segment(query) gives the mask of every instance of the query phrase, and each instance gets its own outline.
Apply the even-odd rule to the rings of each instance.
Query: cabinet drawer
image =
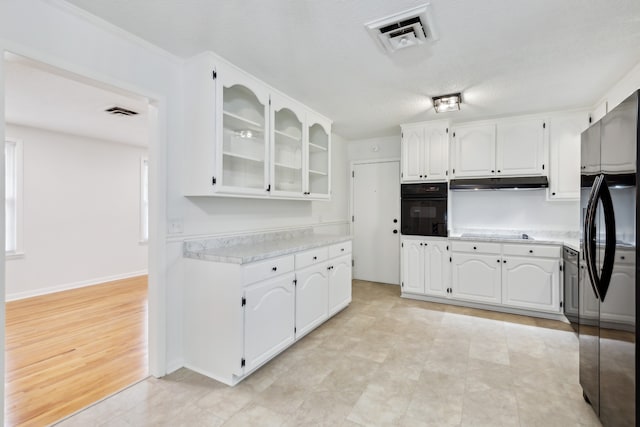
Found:
[[[276,258],[249,264],[243,268],[243,284],[248,284],[274,277],[284,273],[289,272],[294,270],[294,255],[290,255],[284,257]]]
[[[461,252],[477,253],[492,254],[501,254],[501,243],[484,242],[462,241],[456,241],[451,241],[452,251]]]
[[[329,247],[329,257],[332,258],[352,252],[352,244],[351,240],[346,242],[340,243],[339,244],[335,244]]]
[[[329,251],[328,247],[323,247],[311,250],[299,253],[295,255],[295,268],[298,269],[302,268],[322,262],[327,260],[329,255]]]
[[[528,256],[558,258],[561,256],[561,247],[559,246],[538,245],[522,244],[503,244],[503,255]]]

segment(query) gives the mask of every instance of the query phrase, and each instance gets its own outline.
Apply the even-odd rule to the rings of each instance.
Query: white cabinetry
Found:
[[[586,112],[577,112],[550,117],[549,122],[550,167],[549,172],[549,198],[553,200],[570,200],[579,198],[580,186],[580,165],[581,133],[588,127],[588,116]]]
[[[467,124],[456,127],[453,131],[453,161],[452,174],[457,178],[515,176],[545,175],[545,147],[546,123],[541,119],[510,119],[489,123]]]
[[[448,155],[449,151],[448,136],[449,123],[445,121],[430,122],[402,125],[402,182],[431,181],[445,181],[448,177]]]
[[[561,250],[559,246],[517,243],[509,244],[476,241],[452,241],[452,298],[529,310],[536,312],[559,313],[561,293],[560,280],[560,260]]]
[[[244,348],[245,368],[248,372],[259,366],[291,344],[295,340],[294,329],[294,311],[296,307],[294,281],[294,273],[291,272],[280,277],[251,285],[246,288],[244,300],[246,304],[244,316]]]
[[[227,263],[185,258],[184,315],[183,333],[185,366],[229,385],[235,384],[346,306],[351,302],[351,242],[347,241],[294,254],[246,264]]]
[[[488,254],[462,253],[453,253],[452,258],[452,297],[462,299],[473,301],[489,303],[501,303],[500,275],[500,262],[499,255]]]
[[[444,297],[447,297],[449,286],[449,267],[448,243],[446,239],[430,238],[416,238],[407,236],[402,238],[401,248],[402,268],[402,292]]]
[[[185,106],[189,111],[185,123],[185,139],[184,192],[186,196],[225,195],[266,198],[325,199],[330,196],[330,121],[243,71],[217,58],[212,53],[205,53],[188,60],[185,65]]]
[[[495,124],[486,124],[482,125],[471,125],[454,128],[453,133],[453,166],[452,170],[453,176],[457,178],[464,177],[474,177],[491,176],[495,174],[496,137]]]
[[[505,245],[503,246],[502,285],[502,304],[512,306],[543,311],[556,312],[560,311],[560,248],[548,246],[520,245]]]

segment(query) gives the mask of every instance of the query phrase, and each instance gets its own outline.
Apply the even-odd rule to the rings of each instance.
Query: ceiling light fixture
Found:
[[[461,96],[461,92],[453,94],[438,96],[432,98],[434,108],[437,113],[451,111],[455,111],[460,110]]]

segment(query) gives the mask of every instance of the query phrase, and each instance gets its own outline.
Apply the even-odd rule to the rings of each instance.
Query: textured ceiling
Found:
[[[69,0],[74,4],[185,59],[204,50],[210,50],[333,119],[335,132],[351,139],[399,134],[399,123],[444,118],[457,121],[591,106],[622,76],[640,61],[640,0],[431,0],[432,17],[440,40],[389,55],[384,54],[364,27],[364,23],[425,3],[411,0],[181,0]],[[464,105],[460,112],[436,115],[431,107],[430,96],[463,91]]]
[[[8,123],[28,126],[116,142],[148,147],[148,119],[146,99],[81,82],[78,78],[36,62],[9,54],[5,60],[5,118]],[[138,112],[137,116],[117,116],[106,114],[104,110],[116,105]]]

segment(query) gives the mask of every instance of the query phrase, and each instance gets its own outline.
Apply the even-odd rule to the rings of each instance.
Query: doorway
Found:
[[[352,218],[353,252],[354,263],[353,268],[353,279],[400,285],[400,165],[398,159],[373,161],[352,162]]]
[[[149,371],[148,330],[148,244],[149,232],[148,163],[152,126],[156,126],[154,110],[147,98],[11,53],[5,53],[3,60],[5,104],[5,141],[10,141],[11,149],[5,151],[7,170],[16,174],[7,176],[6,223],[6,314],[5,421],[13,426],[26,423],[49,424],[146,377]],[[82,381],[92,377],[100,381]],[[72,382],[73,375],[81,375]]]

